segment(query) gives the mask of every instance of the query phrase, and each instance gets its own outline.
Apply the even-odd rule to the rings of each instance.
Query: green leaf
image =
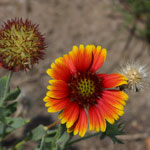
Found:
[[[8,127],[5,129],[5,134],[7,135],[14,131],[15,129],[10,126],[6,126]]]
[[[7,80],[7,76],[4,76],[0,78],[0,101],[3,99],[6,86]]]
[[[7,125],[12,124],[14,118],[10,117],[6,117],[5,120],[5,121]]]
[[[5,122],[6,110],[4,107],[0,107],[0,121]]]
[[[57,129],[57,131],[54,137],[50,147],[50,150],[52,150],[54,147],[57,148],[57,146],[56,142],[59,138],[61,134],[62,130],[63,127],[60,125],[59,126]]]
[[[24,149],[24,145],[26,142],[27,141],[23,140],[18,143],[17,144],[13,149],[14,150],[23,150]]]
[[[10,124],[12,123],[13,118],[9,117],[4,117],[4,121],[3,119],[0,123],[0,135],[4,134],[2,135],[5,136],[6,136],[6,135],[14,130],[11,126],[10,128]]]
[[[66,132],[64,132],[62,136],[57,140],[56,144],[62,143],[65,142],[66,139],[68,139],[68,133]]]
[[[0,122],[0,134],[1,136],[4,132],[5,126],[4,124]]]
[[[46,133],[46,132],[43,125],[40,125],[31,131],[32,135],[32,139],[33,141],[37,141],[41,139]]]
[[[114,144],[116,143],[120,144],[124,144],[123,141],[122,141],[114,136],[115,137],[111,137],[112,140]]]
[[[46,137],[45,139],[45,143],[49,143],[52,142],[53,138],[54,137]]]
[[[14,102],[10,104],[6,107],[7,112],[7,116],[10,116],[11,115],[17,110],[18,102]]]
[[[21,91],[18,87],[9,93],[8,94],[5,99],[5,101],[10,101],[14,100],[18,97],[21,92]]]
[[[20,117],[18,118],[6,117],[6,122],[5,120],[6,124],[5,127],[7,128],[5,129],[6,131],[5,130],[6,134],[8,134],[12,132],[18,128],[22,127],[24,125],[29,122],[28,120],[24,120],[24,119]]]
[[[19,128],[26,124],[26,122],[23,118],[19,117],[20,118],[13,118],[13,123],[12,121],[11,127],[13,127],[15,129]]]
[[[104,139],[106,136],[110,137],[114,144],[115,143],[123,144],[123,142],[115,136],[119,135],[123,135],[124,133],[122,125],[124,124],[117,122],[116,123],[112,125],[108,123],[107,122],[107,127],[105,132],[101,134],[100,139]]]

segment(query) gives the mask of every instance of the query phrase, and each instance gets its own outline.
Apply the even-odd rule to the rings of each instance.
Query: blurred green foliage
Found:
[[[18,128],[19,128],[28,123],[28,120],[26,120],[20,117],[16,118],[12,117],[13,114],[17,109],[18,102],[15,101],[17,97],[18,97],[21,92],[19,88],[13,89],[15,90],[10,91],[9,82],[10,79],[8,78],[11,76],[4,76],[0,78],[0,147],[4,149],[3,144],[3,142],[6,136],[10,134]]]
[[[136,31],[141,38],[144,38],[150,45],[150,0],[120,0],[121,6],[123,7],[119,8],[119,9],[121,13],[123,13],[125,21],[125,26],[134,27]]]
[[[144,14],[144,15],[148,13],[150,13],[150,1],[148,0],[127,0],[127,4],[129,5],[131,13],[135,15],[137,17],[139,17]]]

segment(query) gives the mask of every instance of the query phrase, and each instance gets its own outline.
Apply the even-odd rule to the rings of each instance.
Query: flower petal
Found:
[[[103,64],[105,62],[107,50],[104,48],[102,50],[101,46],[97,46],[97,48],[93,50],[93,55],[94,59],[93,57],[93,63],[90,70],[93,72],[96,72]]]
[[[103,91],[103,93],[101,95],[102,98],[97,101],[98,103],[99,110],[103,113],[105,118],[108,122],[112,124],[114,123],[114,119],[117,120],[118,120],[120,115],[121,117],[124,113],[123,108],[124,107],[120,105],[125,105],[125,101],[128,100],[128,95],[121,91],[117,90],[105,90],[107,91]]]
[[[70,88],[67,83],[61,80],[51,80],[48,82],[52,85],[47,86],[47,87],[50,91],[47,92],[47,96],[48,96],[55,99],[60,99],[64,98],[68,96],[70,92]]]
[[[121,117],[124,113],[124,111],[119,109],[108,103],[107,97],[103,96],[100,100],[99,98],[98,105],[99,109],[101,109],[101,106],[103,108],[107,115],[110,114],[112,115],[112,119],[118,120],[120,115]],[[106,119],[107,119],[107,118],[105,115]]]
[[[64,59],[61,57],[60,57],[55,60],[55,64],[53,63],[51,64],[51,68],[53,69],[48,69],[47,72],[48,75],[54,79],[58,80],[62,80],[68,82],[70,81],[71,77],[71,73],[69,69],[65,63],[64,64]]]
[[[73,112],[70,117],[66,124],[66,127],[69,128],[74,124],[77,119],[79,115],[79,108],[78,104],[77,104],[73,111]]]
[[[104,118],[111,124],[115,123],[114,122],[114,117],[113,116],[108,109],[105,108],[107,107],[104,107],[102,102],[101,101],[100,99],[97,105],[97,107],[98,107],[100,112],[101,112],[102,115],[103,113]]]
[[[98,73],[99,78],[103,79],[102,80],[103,88],[111,88],[119,86],[123,84],[128,84],[127,80],[128,80],[126,77],[121,74],[117,73],[113,73],[115,74],[106,75],[108,74],[101,74],[103,75],[99,74]]]
[[[92,131],[94,130],[96,125],[95,124],[95,115],[94,117],[95,112],[93,110],[91,106],[88,111],[89,119],[89,130]]]
[[[85,49],[83,45],[80,45],[79,48],[79,50],[77,46],[73,46],[73,50],[69,53],[69,55],[71,58],[76,68],[76,70],[78,70],[80,72],[86,72],[89,68],[91,64],[92,60],[92,50],[93,46],[91,45],[87,45]]]
[[[120,110],[124,110],[124,109],[123,105],[121,101],[123,101],[127,100],[127,96],[124,92],[115,90],[110,90],[108,91],[107,89],[105,92],[104,90],[101,94],[102,98],[106,100],[107,102],[107,103]]]
[[[75,125],[73,131],[74,129],[74,135],[77,135],[79,132],[79,136],[83,137],[85,134],[87,130],[87,126],[88,124],[87,119],[87,115],[84,109],[85,108],[80,108],[80,112],[79,117]]]
[[[69,128],[73,125],[78,118],[79,114],[79,107],[77,103],[75,102],[69,102],[65,109],[64,110],[58,117],[60,120],[61,118],[61,122],[62,124],[66,123],[66,127]]]
[[[116,103],[120,104],[119,103],[123,105],[126,105],[126,102],[124,102],[128,100],[128,95],[122,91],[116,90],[105,90],[105,92],[104,90],[102,94],[103,96],[102,97],[106,96],[104,97],[107,99],[109,100],[107,101],[111,101],[115,103]]]
[[[105,132],[106,128],[106,122],[104,116],[99,109],[95,109],[98,111],[99,111],[100,117],[99,116],[100,120],[100,127],[102,132]],[[97,108],[98,108],[98,107],[97,106]]]
[[[97,107],[93,105],[94,106],[90,106],[89,109],[88,113],[89,115],[89,129],[92,131],[96,129],[96,132],[99,132],[101,130],[103,133],[106,129],[106,122],[103,116]]]
[[[65,63],[68,67],[69,68],[71,73],[74,74],[78,71],[77,70],[73,61],[70,55],[69,56],[70,52],[68,55],[64,55],[64,61]]]
[[[107,121],[111,123],[111,122],[114,123],[114,118],[116,120],[120,119],[119,118],[118,114],[115,108],[108,104],[103,102],[99,102],[97,106],[98,106],[100,111],[103,113],[104,117]],[[102,100],[103,99],[99,100],[102,101]]]
[[[44,98],[44,102],[45,100],[46,102],[45,106],[48,107],[49,107],[48,110],[48,112],[56,112],[60,111],[65,108],[70,101],[70,98],[67,98],[58,100],[50,98],[47,96]]]

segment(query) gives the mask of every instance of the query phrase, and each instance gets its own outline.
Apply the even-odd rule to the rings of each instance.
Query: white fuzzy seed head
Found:
[[[133,92],[139,92],[143,90],[144,89],[149,86],[150,82],[150,72],[149,72],[147,67],[145,66],[147,65],[140,65],[140,63],[135,63],[131,62],[133,63],[127,63],[126,65],[121,67],[120,73],[124,75],[124,76],[128,78],[128,85],[124,85],[121,87],[124,91],[125,90],[127,89],[132,91]]]

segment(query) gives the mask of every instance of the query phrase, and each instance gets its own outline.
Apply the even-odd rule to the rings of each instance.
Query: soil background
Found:
[[[85,44],[91,44],[100,45],[108,50],[106,62],[100,70],[100,72],[113,73],[120,67],[120,64],[124,64],[127,60],[137,60],[144,64],[149,65],[150,61],[149,50],[150,50],[147,46],[141,39],[134,37],[127,48],[125,48],[129,35],[129,30],[126,30],[123,26],[124,22],[123,15],[117,10],[115,5],[112,0],[0,0],[0,25],[8,19],[20,17],[24,19],[28,18],[34,23],[39,24],[40,31],[45,35],[48,48],[46,51],[45,59],[40,61],[38,65],[35,65],[29,72],[19,72],[14,74],[12,80],[12,87],[20,86],[22,93],[18,99],[20,102],[16,115],[31,119],[32,122],[28,128],[32,128],[41,123],[47,125],[56,120],[56,114],[49,114],[44,105],[43,98],[47,90],[46,87],[48,84],[49,77],[46,72],[50,65],[57,57],[61,56],[71,50],[73,45]],[[73,146],[72,150],[134,150],[132,149],[141,150],[150,150],[150,139],[147,135],[150,131],[150,99],[149,101],[150,93],[148,87],[144,92],[134,95],[130,95],[130,99],[125,108],[125,113],[121,120],[125,122],[125,129],[126,135],[123,140],[125,144],[115,144],[108,138],[101,141],[96,137],[89,139]],[[24,148],[26,150],[34,150],[36,145],[29,141]],[[21,130],[14,136],[18,137],[27,130]],[[2,69],[0,71],[0,75],[8,74],[6,70]],[[137,134],[141,135],[139,139],[135,138]]]

